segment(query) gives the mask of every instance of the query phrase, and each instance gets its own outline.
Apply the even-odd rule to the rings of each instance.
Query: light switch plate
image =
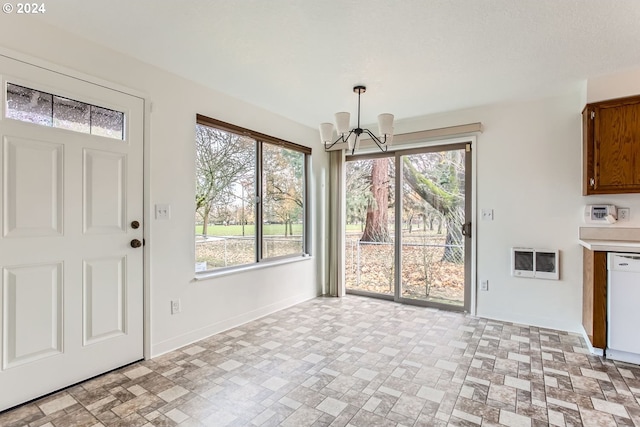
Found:
[[[178,300],[172,300],[171,303],[171,315],[176,314],[181,312],[181,308],[180,299],[176,299]]]
[[[492,221],[493,219],[493,209],[482,209],[481,212],[482,219],[488,221]]]
[[[155,218],[159,220],[163,220],[170,219],[171,217],[171,208],[169,204],[156,204],[155,207]]]

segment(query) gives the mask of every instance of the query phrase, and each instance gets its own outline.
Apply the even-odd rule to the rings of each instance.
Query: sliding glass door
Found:
[[[462,232],[466,225],[467,185],[466,147],[457,148],[449,147],[435,151],[399,155],[398,159],[403,171],[400,180],[402,191],[402,216],[401,251],[400,298],[430,302],[458,307],[465,307],[465,270],[468,264],[466,260],[466,239]]]
[[[394,264],[395,254],[395,229],[394,225],[395,211],[395,187],[394,183],[395,171],[394,157],[378,157],[349,161],[346,165],[346,234],[345,238],[346,288],[354,293],[375,294],[392,299],[395,293]]]
[[[469,310],[470,278],[470,215],[471,161],[470,144],[456,144],[368,157],[347,157],[346,170],[346,243],[346,292],[381,297],[402,302],[460,310]]]

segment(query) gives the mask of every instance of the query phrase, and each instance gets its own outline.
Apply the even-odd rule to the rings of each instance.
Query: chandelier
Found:
[[[367,134],[375,143],[381,151],[386,152],[389,144],[391,143],[393,136],[393,122],[394,118],[393,114],[385,113],[378,115],[379,136],[377,136],[368,129],[362,129],[360,126],[360,95],[366,91],[366,87],[362,85],[358,85],[353,88],[354,93],[358,93],[358,109],[357,126],[349,131],[350,121],[350,112],[339,112],[335,114],[335,118],[337,133],[337,139],[334,140],[334,127],[332,123],[320,123],[320,134],[321,140],[327,150],[331,149],[336,143],[347,143],[347,146],[353,156],[358,147],[363,133]]]

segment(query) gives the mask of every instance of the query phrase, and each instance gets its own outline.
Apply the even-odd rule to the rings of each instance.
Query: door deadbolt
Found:
[[[131,222],[131,228],[136,229],[138,229],[140,227],[140,223],[137,221],[135,220]]]

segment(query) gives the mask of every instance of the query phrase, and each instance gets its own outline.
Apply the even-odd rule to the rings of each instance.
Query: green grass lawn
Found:
[[[230,225],[226,226],[222,225],[208,225],[208,235],[213,236],[242,236],[243,234],[241,225]],[[285,232],[285,225],[281,224],[263,224],[263,235],[280,235],[284,236]],[[244,236],[253,236],[255,233],[255,226],[252,224],[244,226]],[[299,235],[302,233],[302,224],[293,224],[293,235]],[[347,231],[360,231],[360,224],[347,224]],[[202,225],[196,225],[195,230],[195,235],[202,235]]]
[[[208,225],[208,235],[213,236],[243,236],[243,229],[242,225],[230,225],[226,226],[222,225]],[[280,235],[284,236],[285,232],[285,224],[263,224],[263,235]],[[252,224],[244,226],[244,236],[253,236],[255,233],[255,226]],[[302,233],[302,224],[293,224],[293,235],[299,235]],[[202,225],[196,225],[194,234],[199,235],[203,234],[202,229]]]

